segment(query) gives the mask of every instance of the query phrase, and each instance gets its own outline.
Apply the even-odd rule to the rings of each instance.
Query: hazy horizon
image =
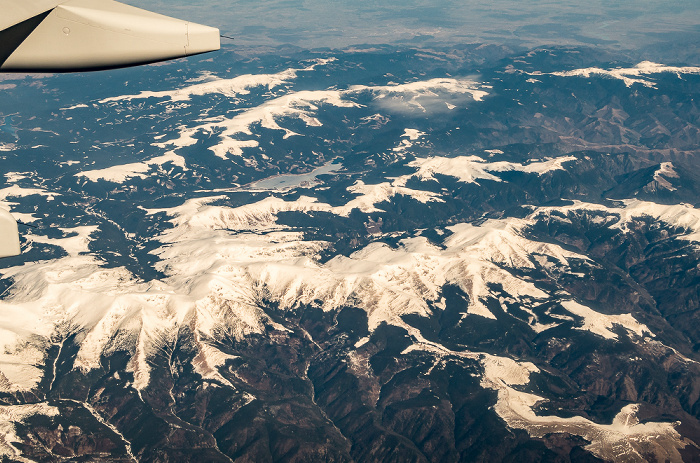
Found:
[[[337,0],[293,2],[287,0],[222,2],[149,0],[131,0],[131,4],[166,14],[190,19],[219,27],[224,34],[235,36],[237,45],[276,45],[289,44],[309,48],[329,47],[340,48],[360,44],[414,44],[419,46],[476,42],[528,47],[547,45],[590,45],[613,49],[632,50],[655,44],[685,42],[692,44],[700,33],[700,3],[687,0],[672,3],[656,1],[629,1],[615,2],[600,0],[585,5],[571,1],[562,2],[497,0],[488,4],[482,2],[447,0],[438,1],[410,0],[405,2],[360,0],[349,4]]]

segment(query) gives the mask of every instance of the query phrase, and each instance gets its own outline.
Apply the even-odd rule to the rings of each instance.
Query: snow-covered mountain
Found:
[[[700,333],[697,322],[700,269],[700,210],[696,154],[700,125],[694,100],[700,81],[697,68],[646,63],[614,68],[581,56],[574,63],[546,50],[501,59],[502,52],[476,47],[447,55],[392,49],[338,52],[300,52],[288,59],[272,54],[251,61],[230,53],[215,62],[200,61],[194,71],[180,63],[126,71],[98,84],[92,75],[15,80],[0,114],[11,129],[0,132],[5,185],[0,185],[0,205],[34,227],[23,232],[24,257],[4,261],[0,310],[0,397],[1,455],[19,461],[236,461],[240,460],[423,461],[692,461],[700,457]],[[8,116],[13,100],[33,101],[43,96],[43,110],[30,105]]]

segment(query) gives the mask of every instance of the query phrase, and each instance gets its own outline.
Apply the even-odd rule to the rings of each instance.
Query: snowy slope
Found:
[[[553,73],[552,75],[564,77],[580,77],[589,78],[595,75],[609,77],[623,81],[628,88],[637,83],[647,87],[656,88],[656,83],[648,78],[644,78],[644,76],[652,76],[656,74],[669,73],[676,74],[680,79],[683,74],[700,74],[700,67],[686,66],[677,67],[675,66],[669,66],[648,61],[643,61],[631,68],[602,69],[595,67],[558,72]]]

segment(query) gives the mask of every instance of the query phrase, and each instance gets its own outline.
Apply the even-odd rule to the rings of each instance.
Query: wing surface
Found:
[[[21,1],[13,0],[0,0],[0,30],[3,30],[46,12],[51,10],[61,3],[66,0],[25,0]]]
[[[130,66],[172,59],[220,49],[220,42],[218,29],[158,14],[111,0],[0,0],[0,11],[4,28],[0,31],[0,72],[63,72],[97,70]]]
[[[5,257],[14,256],[20,254],[20,247],[18,229],[16,221],[9,212],[3,209],[0,209],[0,257]]]

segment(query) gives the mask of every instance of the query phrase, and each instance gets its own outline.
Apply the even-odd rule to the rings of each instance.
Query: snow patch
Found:
[[[670,162],[665,162],[660,165],[658,170],[654,174],[654,180],[656,183],[655,187],[665,189],[671,191],[676,191],[676,188],[672,186],[671,181],[670,183],[669,178],[679,178],[678,173],[674,169],[674,165]]]
[[[414,129],[406,128],[402,137],[406,137],[410,139],[408,140],[414,141],[426,135],[425,132],[420,131],[416,129]]]
[[[363,212],[377,212],[382,210],[375,207],[376,204],[389,200],[397,195],[408,196],[422,203],[435,202],[443,202],[436,193],[420,190],[416,190],[400,186],[397,182],[391,183],[385,182],[378,184],[368,185],[359,179],[354,185],[347,189],[358,196],[342,206],[335,207],[331,209],[333,213],[344,216],[348,216],[355,207]]]
[[[88,253],[91,240],[91,235],[98,230],[99,226],[83,226],[72,228],[59,228],[66,236],[62,238],[51,238],[41,235],[26,235],[27,240],[31,242],[47,244],[57,246],[62,248],[70,255],[75,256],[82,253]]]
[[[77,109],[82,108],[86,108],[90,107],[86,104],[77,104],[69,107],[61,108],[60,109],[60,110],[65,111]]]
[[[142,162],[119,165],[102,169],[83,171],[75,174],[76,177],[84,177],[93,182],[96,182],[101,179],[111,182],[118,183],[122,183],[131,178],[146,178],[148,173],[152,166],[157,166],[161,167],[167,163],[171,163],[176,166],[181,167],[184,171],[188,170],[185,163],[185,159],[173,151],[167,151],[164,155],[158,156]]]
[[[57,195],[56,193],[47,192],[46,190],[38,188],[27,188],[21,187],[17,185],[12,185],[12,186],[0,189],[0,201],[3,201],[11,197],[25,197],[34,195],[38,195],[46,197],[53,197]]]
[[[8,172],[4,174],[4,175],[8,183],[15,183],[20,180],[24,179],[31,175],[31,173],[27,172]]]
[[[607,339],[618,339],[617,334],[612,331],[615,325],[621,326],[633,333],[642,339],[645,335],[654,336],[651,332],[645,325],[638,322],[631,314],[613,315],[608,315],[597,312],[572,300],[561,302],[561,305],[569,312],[584,319],[583,326],[576,328],[578,329],[591,332]]]

